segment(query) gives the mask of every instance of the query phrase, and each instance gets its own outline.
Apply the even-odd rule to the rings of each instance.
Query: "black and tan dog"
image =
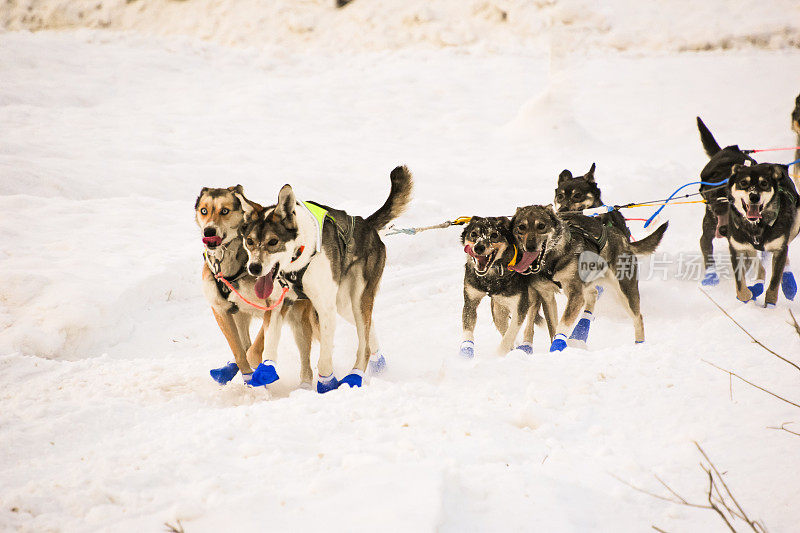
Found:
[[[243,301],[217,276],[221,275],[241,294],[250,301],[263,305],[266,301],[259,298],[255,291],[256,278],[246,271],[248,257],[240,234],[244,221],[243,201],[247,201],[249,206],[258,205],[246,200],[241,185],[225,188],[202,188],[195,204],[195,220],[200,228],[205,249],[202,276],[202,287],[219,327],[226,339],[236,361],[211,371],[212,378],[220,384],[226,384],[241,370],[245,383],[251,384],[253,369],[262,362],[265,326],[269,324],[271,312],[260,310]],[[316,321],[313,308],[307,301],[283,311],[293,329],[301,357],[301,378],[303,385],[310,385],[313,378],[310,366],[310,347]],[[264,320],[255,342],[251,344],[249,327],[253,318]]]
[[[582,176],[574,177],[570,171],[566,169],[560,173],[554,199],[554,207],[559,212],[575,212],[604,205],[601,196],[601,192],[595,180],[595,172],[596,166],[594,162],[589,171]],[[617,209],[600,215],[599,219],[606,225],[615,227],[630,239],[631,233],[622,214]]]
[[[705,274],[701,285],[710,286],[717,285],[719,281],[713,253],[713,239],[718,238],[726,238],[727,233],[730,207],[726,184],[734,166],[748,163],[753,165],[757,162],[751,157],[743,152],[737,145],[733,145],[721,148],[701,118],[697,117],[697,125],[704,150],[710,159],[700,173],[700,181],[707,184],[700,185],[700,192],[705,202],[705,213],[702,223],[702,232],[700,240],[700,247],[704,262]]]
[[[787,259],[789,243],[796,237],[800,228],[800,201],[793,183],[789,177],[786,166],[766,163],[751,165],[734,165],[726,189],[727,197],[732,207],[729,211],[728,238],[731,255],[733,259],[737,298],[746,303],[753,298],[752,290],[746,286],[746,275],[749,268],[748,262],[754,259],[758,251],[772,252],[772,274],[765,296],[765,306],[775,306]]]
[[[406,209],[411,198],[412,176],[406,167],[397,167],[390,173],[391,191],[383,206],[368,217],[352,216],[343,211],[315,203],[297,201],[291,186],[286,185],[279,191],[277,205],[255,215],[244,229],[245,248],[248,255],[248,271],[257,278],[254,289],[260,297],[271,296],[276,282],[308,298],[318,315],[320,331],[320,351],[317,390],[322,393],[335,389],[340,385],[361,386],[364,371],[371,355],[379,349],[372,318],[373,306],[385,265],[386,251],[377,232]],[[358,336],[358,346],[354,370],[339,382],[333,375],[332,356],[337,312],[355,324]],[[266,354],[270,359],[275,358],[282,316],[273,314],[266,336]]]
[[[525,276],[513,270],[519,255],[511,232],[510,221],[507,217],[472,217],[462,232],[461,241],[467,256],[463,288],[464,304],[462,313],[463,339],[460,348],[461,355],[467,358],[474,358],[474,330],[477,318],[477,308],[484,296],[490,296],[492,319],[502,337],[498,353],[505,354],[512,350],[518,333],[527,315],[528,321],[523,337],[523,343],[516,347],[528,354],[532,353],[534,318],[541,305],[543,309],[552,341],[557,315],[554,293],[557,289],[555,284],[538,276]]]
[[[603,281],[618,292],[633,320],[636,344],[644,341],[644,330],[638,285],[638,266],[636,255],[653,253],[660,242],[669,224],[665,223],[644,239],[631,243],[624,234],[614,227],[607,227],[598,218],[572,214],[556,214],[549,206],[534,206],[518,208],[512,219],[512,230],[516,243],[522,254],[517,266],[524,274],[537,274],[552,280],[560,285],[567,297],[567,304],[559,322],[550,351],[561,351],[567,346],[567,335],[584,307],[592,313],[597,296],[596,281]]]

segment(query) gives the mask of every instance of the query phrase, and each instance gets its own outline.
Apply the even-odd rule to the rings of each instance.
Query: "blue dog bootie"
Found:
[[[531,343],[529,342],[523,342],[514,349],[525,353],[527,355],[532,355],[533,353],[533,347]]]
[[[333,374],[326,376],[319,376],[317,383],[317,391],[320,395],[331,391],[336,389],[339,385],[338,381]]]
[[[782,291],[787,300],[793,301],[797,293],[797,284],[794,276],[791,271],[785,270],[782,275],[781,284]]]
[[[346,386],[350,388],[358,388],[362,386],[363,380],[363,372],[357,369],[353,369],[350,374],[349,374],[339,381],[339,387]]]
[[[274,362],[270,360],[265,360],[254,370],[250,383],[251,386],[261,386],[271,384],[279,379]]]
[[[563,351],[567,346],[567,341],[566,335],[562,334],[557,334],[552,342],[549,352],[553,352],[558,351]]]
[[[578,347],[583,349],[587,348],[588,337],[591,324],[594,318],[593,314],[589,311],[585,310],[582,317],[575,326],[569,338],[568,343],[571,346]]]
[[[764,289],[764,284],[762,281],[758,281],[753,285],[748,287],[752,294],[751,300],[754,300],[763,293]]]
[[[474,347],[474,341],[466,340],[461,343],[460,350],[460,355],[466,359],[470,359],[474,358],[475,354]]]
[[[220,368],[213,369],[209,372],[213,380],[221,385],[225,385],[233,379],[239,371],[238,365],[234,362],[227,362],[229,363]]]
[[[368,366],[369,373],[373,375],[377,375],[382,373],[386,370],[387,363],[386,359],[380,350],[370,356]]]
[[[714,286],[718,285],[720,281],[717,272],[712,268],[708,268],[705,273],[703,280],[701,281],[701,285],[706,286]]]

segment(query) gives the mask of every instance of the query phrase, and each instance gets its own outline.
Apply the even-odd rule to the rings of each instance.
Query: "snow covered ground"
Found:
[[[703,502],[706,481],[693,440],[701,444],[720,468],[741,504],[775,531],[792,531],[800,521],[797,437],[766,427],[800,419],[797,409],[735,381],[730,394],[728,376],[701,361],[710,360],[798,402],[796,371],[755,346],[698,291],[698,282],[678,277],[678,256],[697,253],[702,206],[674,206],[663,213],[671,222],[658,262],[646,261],[641,286],[647,343],[634,347],[632,324],[608,296],[601,299],[588,350],[547,354],[547,335],[538,330],[532,359],[493,355],[499,338],[482,306],[476,333],[478,357],[468,366],[454,357],[459,343],[463,260],[457,228],[386,237],[389,259],[375,314],[390,368],[363,389],[337,391],[323,397],[299,389],[297,351],[285,334],[278,369],[283,377],[270,397],[238,382],[220,389],[207,372],[231,358],[199,288],[201,242],[191,209],[200,187],[243,184],[250,198],[269,203],[286,181],[302,196],[368,215],[385,200],[390,169],[404,162],[416,173],[415,201],[398,226],[429,225],[462,215],[511,214],[517,205],[550,202],[559,171],[585,172],[593,161],[607,203],[660,199],[695,176],[705,163],[693,118],[700,113],[720,141],[753,148],[791,145],[789,114],[800,85],[798,50],[572,56],[549,85],[547,57],[540,50],[496,53],[485,49],[402,49],[335,54],[229,48],[186,38],[158,38],[83,30],[64,33],[0,33],[0,273],[0,472],[0,529],[28,531],[152,531],[180,520],[187,532],[230,530],[436,531],[644,531],[654,525],[670,531],[724,531],[713,512],[678,506],[635,492],[618,479],[666,495],[654,473],[692,501]],[[731,280],[708,292],[756,336],[796,361],[800,340],[786,323],[791,305],[782,299],[774,311],[736,302]],[[337,333],[335,364],[338,375],[352,367],[355,332],[343,322]]]

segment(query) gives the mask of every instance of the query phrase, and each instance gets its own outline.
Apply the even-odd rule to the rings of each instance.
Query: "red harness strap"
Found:
[[[268,311],[272,310],[282,303],[289,290],[289,287],[284,287],[280,296],[276,303],[270,306],[263,306],[254,303],[245,298],[242,294],[238,292],[228,280],[224,278],[221,274],[216,274],[215,278],[223,283],[242,300],[251,306],[261,310]]]

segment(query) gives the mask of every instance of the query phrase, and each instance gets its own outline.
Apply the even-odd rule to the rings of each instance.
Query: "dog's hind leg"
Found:
[[[717,222],[716,216],[707,208],[702,223],[702,232],[700,240],[700,247],[703,257],[705,274],[701,284],[705,286],[712,286],[719,284],[719,279],[715,265],[715,260],[713,254],[713,239],[715,239]]]
[[[237,365],[243,374],[250,374],[252,370],[248,363],[245,350],[241,343],[235,320],[231,314],[226,312],[219,312],[212,308],[212,311],[221,331],[225,337],[234,356]]]
[[[617,280],[620,291],[624,297],[624,302],[629,313],[633,321],[635,337],[635,343],[643,343],[645,339],[644,333],[643,318],[640,307],[640,295],[638,285],[638,272],[633,276],[625,276]]]
[[[300,356],[301,372],[301,387],[306,388],[310,388],[313,378],[313,373],[310,364],[310,353],[314,331],[315,311],[309,302],[295,302],[287,315]]]

